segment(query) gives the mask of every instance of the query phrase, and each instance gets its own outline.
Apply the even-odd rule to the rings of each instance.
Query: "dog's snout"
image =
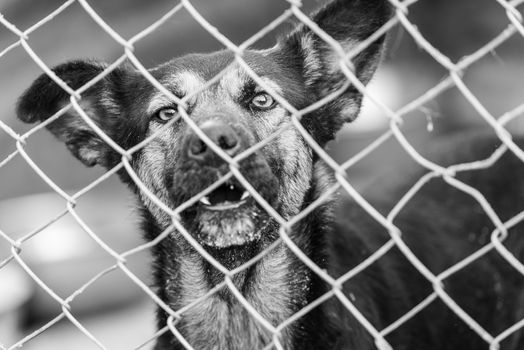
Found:
[[[203,122],[199,127],[210,139],[214,143],[227,154],[232,157],[239,153],[241,148],[241,144],[239,136],[232,127],[225,123],[217,120]],[[218,166],[222,161],[221,157],[218,155],[204,142],[200,138],[195,132],[191,132],[186,141],[187,154],[189,158],[195,160],[203,165]]]

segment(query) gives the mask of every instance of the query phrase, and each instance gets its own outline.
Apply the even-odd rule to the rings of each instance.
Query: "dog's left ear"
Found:
[[[128,90],[124,82],[131,80],[132,74],[129,69],[117,67],[95,84],[82,93],[82,97],[78,103],[91,119],[104,133],[121,146],[125,146],[122,135],[128,135],[124,128],[127,118],[123,106],[129,103],[124,100]],[[70,108],[64,115],[47,125],[47,129],[66,145],[73,155],[88,166],[100,165],[109,168],[118,162],[121,156],[96,133],[80,116],[74,109]],[[70,102],[70,95],[46,74],[42,74],[23,94],[18,101],[16,112],[19,119],[27,123],[43,122]],[[104,63],[88,60],[75,60],[54,67],[52,71],[73,90],[78,89],[102,73],[109,66]]]
[[[298,62],[308,90],[316,102],[341,87],[349,80],[340,69],[340,57],[330,44],[321,39],[311,28],[304,24],[300,24],[297,28],[281,41],[277,47],[284,55],[292,57]],[[387,0],[335,0],[328,3],[311,16],[312,20],[326,33],[340,44],[347,53],[374,33],[391,18],[392,11],[391,6]],[[342,95],[326,105],[319,112],[322,116],[330,115],[329,121],[323,117],[325,125],[318,125],[320,129],[327,130],[324,126],[329,127],[331,135],[325,135],[326,140],[317,140],[321,142],[331,139],[344,122],[353,121],[359,113],[362,96],[355,87],[350,86]],[[363,84],[367,84],[371,78],[379,62],[385,39],[384,34],[352,59],[355,74]]]

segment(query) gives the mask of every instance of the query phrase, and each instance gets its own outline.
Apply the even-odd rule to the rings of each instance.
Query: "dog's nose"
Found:
[[[241,143],[238,135],[233,128],[224,122],[217,120],[209,120],[198,126],[210,139],[214,143],[226,153],[232,157],[239,153],[241,147]],[[188,137],[186,143],[188,157],[204,165],[213,166],[218,166],[223,163],[222,158],[218,155],[204,142],[200,139],[198,135],[192,131]]]

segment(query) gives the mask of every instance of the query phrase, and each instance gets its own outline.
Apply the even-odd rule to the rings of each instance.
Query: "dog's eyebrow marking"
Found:
[[[271,79],[266,76],[259,77],[264,83],[266,85],[274,92],[281,96],[282,96],[283,91],[281,87],[278,83]],[[261,87],[263,86],[258,85],[257,91],[260,91],[265,90]]]
[[[258,92],[265,91],[265,89],[260,85],[238,66],[231,66],[219,82],[220,89],[223,91],[227,91],[230,96],[234,98],[239,98],[247,97],[247,95]],[[283,89],[277,82],[262,73],[258,73],[259,79],[273,91],[281,97],[283,93]]]
[[[204,79],[194,72],[186,71],[176,72],[170,79],[165,79],[161,81],[164,86],[171,91],[175,92],[174,94],[181,97],[192,94],[201,89],[205,83]],[[150,115],[154,113],[161,108],[172,105],[175,105],[175,101],[160,91],[156,91],[153,95],[147,109],[147,114]],[[190,104],[194,103],[196,96],[192,96],[188,102]]]
[[[219,86],[221,90],[229,92],[232,96],[239,96],[244,88],[249,82],[249,77],[246,73],[241,70],[237,64],[233,64],[228,67],[226,72],[220,80]]]
[[[176,81],[179,88],[184,95],[192,94],[201,89],[205,85],[205,80],[196,73],[189,71],[183,71],[176,74],[173,79]]]

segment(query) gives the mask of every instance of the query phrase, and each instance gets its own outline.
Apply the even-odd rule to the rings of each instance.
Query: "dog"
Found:
[[[180,56],[147,72],[178,98],[188,97],[182,107],[154,86],[135,68],[123,65],[115,68],[83,92],[77,103],[99,129],[124,150],[151,138],[127,160],[129,167],[119,168],[118,175],[139,198],[145,239],[154,240],[168,231],[152,248],[154,279],[158,297],[173,311],[184,309],[168,330],[169,311],[158,307],[158,327],[165,330],[157,339],[155,350],[184,349],[188,343],[193,349],[263,349],[278,346],[285,349],[385,349],[388,342],[393,349],[487,349],[491,339],[524,318],[524,278],[494,249],[441,281],[439,286],[478,326],[475,331],[440,296],[429,300],[426,306],[381,339],[369,329],[381,331],[431,296],[436,288],[395,245],[369,266],[334,288],[281,241],[282,231],[314,264],[336,279],[368,258],[391,239],[389,232],[353,200],[340,201],[334,196],[315,204],[308,214],[284,230],[274,213],[284,220],[291,220],[325,194],[336,182],[334,172],[304,138],[302,127],[319,147],[326,147],[342,126],[358,117],[362,95],[341,70],[339,53],[305,24],[300,24],[268,50],[246,50],[241,57],[264,84],[259,84],[229,51]],[[495,226],[478,202],[437,176],[422,187],[393,220],[404,243],[432,274],[437,275],[487,245]],[[369,37],[392,17],[392,8],[387,0],[331,0],[312,15],[312,20],[347,52]],[[503,222],[524,209],[524,165],[510,152],[506,152],[488,169],[457,172],[455,178],[479,190]],[[122,155],[83,119],[75,109],[71,108],[46,126],[84,165],[114,168],[122,161]],[[19,98],[16,115],[25,123],[43,122],[70,103],[70,95],[44,73]],[[447,165],[489,157],[500,143],[496,137],[462,137],[451,143],[440,164]],[[57,66],[52,71],[72,89],[79,89],[109,67],[97,61],[77,60]],[[385,35],[379,35],[351,60],[353,73],[364,84],[368,83],[378,65],[385,42]],[[363,195],[385,216],[423,174],[417,171],[374,197]],[[510,229],[502,244],[522,262],[524,242],[514,232],[519,226]],[[300,129],[274,93],[299,110],[325,98],[324,104],[300,117]],[[335,288],[347,299],[331,296],[281,328],[276,336],[270,331]],[[504,349],[524,349],[524,340],[519,330],[500,340]],[[200,253],[199,247],[227,269],[237,271],[224,286],[224,272]],[[147,191],[171,209],[185,207],[174,219],[180,225],[173,229],[173,219]],[[349,301],[370,324],[366,328],[346,306]],[[239,298],[238,294],[266,321],[264,325]],[[270,138],[264,145],[252,150],[252,146]],[[221,72],[220,76],[206,87],[205,83]],[[481,337],[479,327],[489,335]],[[192,127],[184,112],[198,128]],[[268,250],[260,259],[251,260]]]

